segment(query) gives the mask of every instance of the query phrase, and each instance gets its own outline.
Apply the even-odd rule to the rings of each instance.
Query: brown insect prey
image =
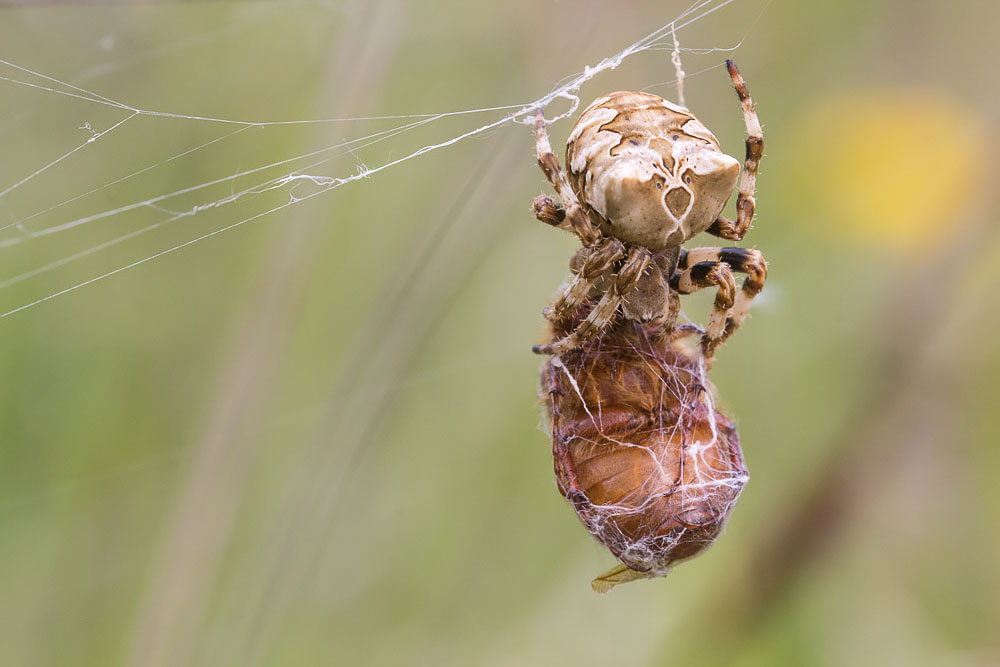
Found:
[[[550,422],[557,484],[588,530],[624,564],[594,580],[594,589],[603,592],[620,583],[664,574],[676,563],[696,555],[711,545],[720,533],[748,477],[734,423],[715,408],[715,399],[699,353],[683,346],[684,328],[665,333],[661,327],[625,321],[569,353],[550,359],[542,367],[540,396]],[[572,329],[585,314],[585,307],[574,317],[552,327],[555,338]]]

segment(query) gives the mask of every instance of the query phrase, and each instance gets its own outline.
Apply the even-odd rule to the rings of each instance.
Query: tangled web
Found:
[[[577,91],[600,73],[617,68],[628,57],[647,50],[676,50],[676,36],[680,30],[730,4],[734,0],[699,0],[669,23],[570,78],[538,99],[514,104],[438,113],[275,121],[260,121],[182,114],[140,107],[52,76],[0,57],[0,86],[39,97],[32,104],[51,99],[81,107],[79,130],[86,138],[60,148],[8,182],[0,184],[0,229],[0,265],[14,272],[0,275],[0,291],[101,253],[114,246],[189,219],[209,217],[209,224],[197,227],[195,234],[126,263],[102,268],[82,280],[77,278],[61,287],[46,286],[40,295],[0,306],[1,319],[141,265],[309,199],[372,176],[413,159],[508,125],[530,123],[533,111],[560,101],[570,106],[552,121],[571,116],[578,107]],[[103,146],[115,147],[123,157],[138,137],[148,137],[147,122],[152,122],[158,133],[176,123],[197,125],[205,132],[202,140],[149,164],[130,165],[127,159],[116,157],[119,175],[105,182],[77,183],[91,160],[97,161]],[[260,130],[278,131],[303,125],[346,123],[382,123],[386,128],[277,160],[261,161],[254,146]],[[165,165],[197,164],[199,177],[206,165],[216,171],[212,150],[231,145],[249,164],[170,191],[148,192],[148,176]],[[400,137],[439,128],[446,119],[491,115],[500,115],[468,131],[445,135],[412,149],[398,150]],[[354,172],[336,173],[335,160],[386,142],[391,146],[373,166],[356,159]],[[65,237],[52,258],[26,265],[21,251],[29,244]],[[93,234],[80,233],[100,222],[116,222],[115,227]],[[64,178],[72,193],[60,196],[50,182]],[[73,165],[73,179],[64,176],[67,166]],[[101,208],[108,200],[116,202],[111,208]],[[41,148],[33,154],[46,155]]]
[[[657,325],[622,321],[606,333],[561,357],[552,357],[541,369],[541,399],[550,423],[557,484],[588,530],[623,563],[595,580],[592,585],[598,593],[635,579],[665,575],[675,563],[691,558],[710,546],[721,532],[748,478],[734,423],[716,409],[714,395],[700,352],[683,344],[686,336],[699,331],[688,324],[671,332]],[[558,337],[574,327],[589,306],[568,322],[556,323],[553,334]]]

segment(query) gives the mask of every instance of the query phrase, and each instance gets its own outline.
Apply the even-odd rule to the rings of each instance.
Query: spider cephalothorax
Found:
[[[715,136],[687,109],[648,93],[616,92],[598,99],[584,111],[569,136],[566,155],[568,179],[551,150],[541,110],[536,116],[536,139],[539,165],[556,188],[560,202],[543,195],[534,201],[534,214],[542,221],[577,233],[584,246],[569,263],[573,274],[544,313],[551,322],[567,319],[586,299],[599,299],[587,317],[572,331],[560,339],[534,348],[537,353],[559,354],[575,348],[608,327],[619,313],[629,320],[660,323],[668,330],[673,328],[680,308],[678,296],[711,286],[719,288],[711,317],[701,342],[705,358],[710,364],[715,350],[745,319],[752,299],[762,290],[767,266],[757,250],[734,248],[699,248],[684,252],[680,245],[703,231],[731,240],[742,240],[754,216],[754,186],[763,143],[760,125],[744,83],[733,62],[726,63],[742,105],[747,132],[746,157],[739,186],[736,221],[719,217],[739,178],[739,161],[723,153]],[[738,294],[733,271],[748,274]]]

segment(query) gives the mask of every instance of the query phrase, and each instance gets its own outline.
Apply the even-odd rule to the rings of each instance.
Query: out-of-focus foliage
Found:
[[[917,246],[924,249],[939,247],[945,234],[955,234],[969,223],[970,208],[977,203],[989,174],[987,121],[973,109],[932,89],[925,90],[841,91],[816,100],[813,108],[806,111],[792,134],[795,146],[786,157],[789,164],[813,165],[798,172],[791,184],[803,206],[821,200],[828,205],[815,213],[815,221],[822,224],[825,237],[847,236],[859,241],[885,244],[889,253]]]
[[[724,68],[708,69],[733,56],[747,81],[766,131],[755,227],[746,239],[770,260],[768,284],[750,320],[720,353],[712,375],[727,413],[736,416],[751,477],[724,536],[707,553],[666,577],[594,596],[588,581],[612,563],[557,494],[535,394],[542,306],[563,277],[574,240],[531,219],[530,201],[547,187],[535,164],[530,129],[513,125],[429,154],[0,320],[0,663],[14,665],[611,665],[987,665],[1000,663],[1000,486],[995,408],[1000,404],[997,296],[1000,261],[994,159],[1000,80],[990,73],[1000,12],[995,3],[737,1],[680,32],[682,46],[703,49],[743,44],[733,52],[685,52],[687,103],[735,156],[742,155],[743,123]],[[479,3],[334,0],[302,3],[52,4],[0,8],[0,58],[145,109],[246,120],[375,116],[522,104],[670,20],[688,6],[653,1]],[[0,200],[0,218],[25,216],[219,135],[215,126],[172,118],[142,116]],[[386,128],[357,122],[249,130],[202,161],[163,164],[128,187],[93,195],[102,211]],[[0,81],[0,190],[87,139],[84,126],[109,127],[110,110]],[[264,210],[249,202],[212,210],[1,289],[3,312]],[[112,219],[2,250],[0,280],[58,261],[148,223],[132,216],[126,226]],[[584,101],[615,88],[673,94],[669,49],[640,54],[585,86]],[[448,118],[443,133],[397,138],[337,163],[346,175],[486,123],[495,116]],[[685,307],[695,320],[704,316],[707,296]],[[551,128],[554,142],[565,141],[569,120]]]

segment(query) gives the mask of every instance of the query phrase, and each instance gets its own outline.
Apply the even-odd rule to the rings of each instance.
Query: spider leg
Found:
[[[531,350],[537,354],[559,355],[574,349],[605,330],[616,314],[624,299],[624,295],[636,285],[652,259],[649,251],[641,247],[635,247],[629,253],[626,261],[618,272],[609,288],[584,320],[570,333],[563,338],[550,344],[536,345]]]
[[[741,241],[749,230],[755,211],[755,200],[754,195],[759,164],[763,154],[763,142],[762,129],[753,104],[744,81],[735,65],[730,59],[726,63],[740,101],[747,131],[745,164],[741,173],[736,204],[738,217],[733,221],[720,216],[706,231],[711,234],[728,240]]]
[[[762,291],[767,274],[767,265],[761,253],[755,249],[733,248],[698,248],[682,253],[678,266],[678,270],[672,281],[682,293],[687,293],[684,288],[695,290],[714,284],[706,278],[699,279],[702,274],[708,275],[713,265],[723,265],[732,271],[747,274],[735,299],[723,297],[721,305],[729,301],[728,315],[720,329],[718,316],[723,289],[721,285],[712,318],[702,340],[702,348],[707,360],[711,360],[717,347],[729,338],[747,317],[752,300]]]
[[[678,291],[675,289],[669,289],[666,316],[663,326],[664,331],[675,331],[677,319],[680,312],[680,300]]]
[[[579,203],[577,196],[562,170],[556,156],[552,151],[546,130],[546,120],[540,108],[536,112],[535,128],[537,157],[539,166],[555,189],[561,201],[563,209],[562,215],[568,223],[568,228],[578,235],[584,246],[592,246],[598,243],[602,236],[599,230],[593,226],[587,213]],[[550,211],[557,216],[558,208],[550,198],[535,199],[534,206],[536,217],[549,224],[554,224],[548,219],[541,216],[540,210]],[[563,227],[563,221],[558,221],[555,226]]]
[[[582,249],[571,263],[572,277],[563,284],[552,303],[543,309],[543,315],[550,321],[557,321],[569,315],[586,299],[594,285],[595,281],[611,269],[614,263],[624,257],[625,250],[621,242],[608,236],[595,247]],[[582,254],[582,264],[575,265]]]
[[[539,195],[533,201],[532,207],[535,217],[539,220],[545,223],[571,232],[573,231],[566,219],[566,210],[561,206],[551,197],[547,195]]]
[[[716,347],[725,330],[727,316],[734,303],[736,295],[735,281],[729,265],[720,261],[702,261],[680,270],[672,276],[671,285],[682,294],[689,294],[707,287],[716,286],[718,290],[701,344],[706,363],[710,363]]]

